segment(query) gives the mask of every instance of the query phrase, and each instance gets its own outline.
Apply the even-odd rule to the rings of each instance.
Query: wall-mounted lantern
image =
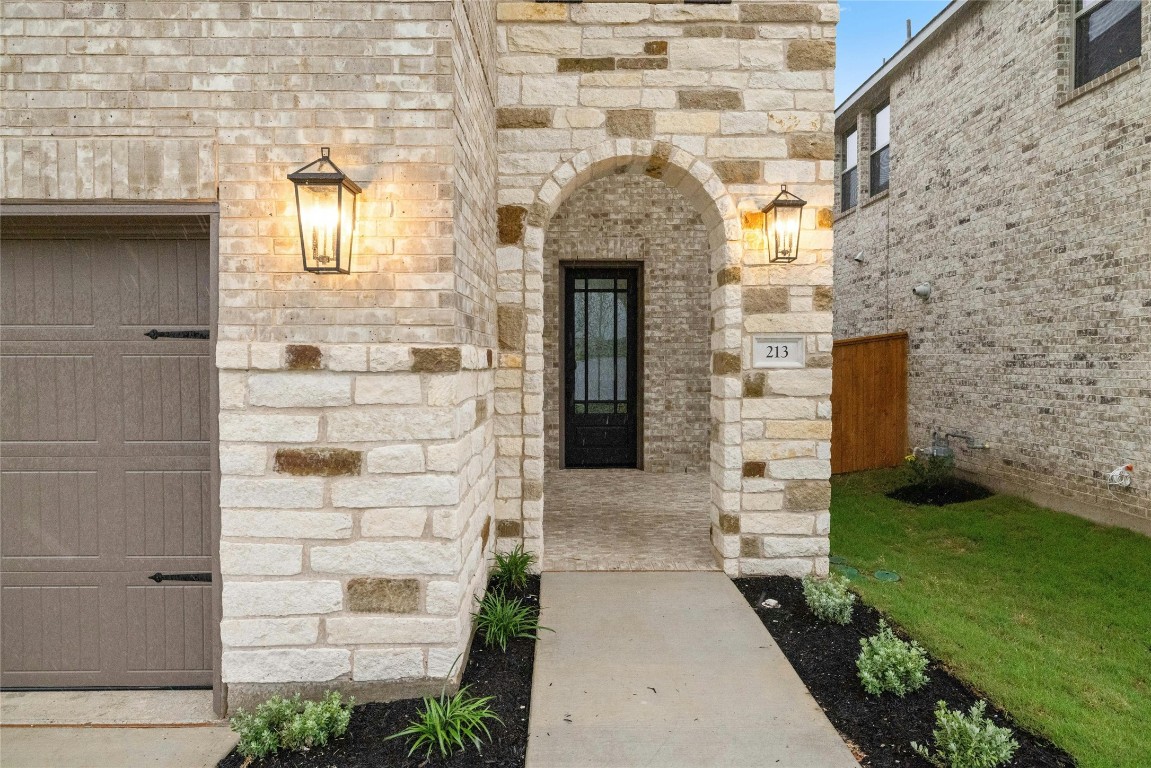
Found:
[[[320,158],[288,175],[294,186],[304,270],[309,272],[346,274],[350,271],[357,199],[362,190],[330,160],[328,147],[322,147]]]
[[[763,209],[762,230],[762,238],[768,253],[768,260],[772,263],[785,263],[794,262],[798,257],[798,252],[801,228],[802,212],[806,202],[788,191],[785,184],[778,195]]]

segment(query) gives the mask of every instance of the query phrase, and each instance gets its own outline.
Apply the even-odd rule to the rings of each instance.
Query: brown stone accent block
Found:
[[[632,109],[624,110],[607,110],[606,117],[607,135],[615,137],[650,138],[653,132],[654,120],[652,110]]]
[[[521,522],[517,520],[497,520],[497,536],[504,538],[512,538],[522,536],[522,527]]]
[[[665,40],[653,40],[651,41],[647,41],[644,45],[644,53],[650,55],[667,55],[668,51],[668,42]]]
[[[529,501],[540,500],[543,496],[543,483],[537,480],[524,480],[522,486],[523,499]]]
[[[824,207],[817,210],[817,227],[821,229],[829,229],[833,228],[834,222],[834,214],[831,208]]]
[[[319,370],[321,366],[322,353],[318,347],[311,345],[287,345],[286,350],[286,367],[291,370]]]
[[[499,305],[497,314],[498,340],[500,349],[509,351],[522,350],[525,328],[525,308],[517,305]]]
[[[546,128],[550,127],[552,115],[550,110],[546,108],[498,108],[497,113],[497,129],[527,129]]]
[[[833,160],[835,155],[833,138],[829,135],[818,133],[808,133],[798,132],[786,135],[789,158],[797,159]]]
[[[762,557],[762,552],[760,544],[760,538],[755,536],[741,537],[740,544],[740,556],[746,558],[758,558]]]
[[[421,373],[443,373],[460,371],[462,363],[462,357],[460,349],[456,347],[419,348],[414,347],[411,350],[413,358],[411,371]]]
[[[833,288],[830,286],[816,286],[813,291],[813,310],[818,311],[831,311],[833,307]]]
[[[728,352],[714,352],[712,362],[712,374],[721,375],[736,374],[740,372],[741,368],[741,363],[739,355]]]
[[[743,305],[745,313],[752,314],[757,314],[761,313],[774,314],[786,313],[789,308],[789,292],[787,286],[769,286],[767,287],[746,287],[743,292]]]
[[[619,70],[666,70],[668,67],[668,58],[664,57],[629,57],[616,59],[616,65]]]
[[[785,486],[785,504],[787,509],[791,511],[811,510],[820,511],[829,509],[831,498],[831,486],[827,481],[792,481]]]
[[[665,142],[658,142],[653,153],[650,158],[644,172],[647,176],[657,179],[661,179],[670,157],[672,146]]]
[[[806,361],[806,366],[810,368],[832,368],[832,355],[827,353],[809,355]]]
[[[756,29],[749,26],[725,25],[723,28],[723,37],[731,39],[756,39]]]
[[[819,11],[816,6],[804,3],[746,3],[741,6],[740,18],[742,22],[748,23],[791,22],[810,22],[819,21]]]
[[[762,179],[762,162],[755,160],[720,160],[713,163],[713,168],[720,179],[726,183],[745,184],[759,183]]]
[[[566,58],[560,57],[558,61],[558,72],[580,72],[585,73],[614,70],[616,66],[616,60],[610,57],[580,58]]]
[[[746,398],[761,398],[764,396],[766,387],[766,375],[762,372],[758,372],[745,375],[743,382],[743,396]]]
[[[276,450],[273,469],[278,473],[300,476],[316,476],[327,477],[360,475],[362,465],[362,452],[339,448],[285,449]]]
[[[720,270],[717,274],[717,285],[722,287],[727,285],[738,284],[741,282],[741,267],[737,266],[730,266]]]
[[[760,461],[743,462],[742,473],[743,478],[763,478],[766,474],[766,462]]]
[[[481,552],[486,551],[488,542],[490,537],[491,525],[491,517],[485,519],[484,523],[481,530]]]
[[[545,227],[550,217],[550,212],[547,205],[539,201],[535,201],[528,210],[527,220],[528,226]]]
[[[790,42],[787,52],[787,65],[790,70],[797,71],[831,69],[835,68],[835,45],[833,41],[825,40],[810,40],[798,39]]]
[[[726,513],[720,513],[719,524],[720,529],[723,534],[738,534],[740,531],[740,521],[739,516]]]
[[[722,37],[723,33],[722,27],[717,25],[697,24],[684,27],[683,33],[685,37],[698,38],[717,38]]]
[[[522,206],[510,205],[498,207],[497,216],[497,224],[498,242],[502,245],[516,244],[521,241],[524,231],[524,225],[528,210]]]
[[[476,401],[475,425],[478,426],[488,419],[488,401],[484,397]]]
[[[677,95],[679,109],[713,110],[718,111],[743,109],[743,100],[742,93],[736,90],[722,89],[710,89],[706,90],[678,90]]]
[[[419,582],[414,579],[354,578],[348,582],[346,589],[348,609],[354,612],[387,613],[413,613],[419,610]]]

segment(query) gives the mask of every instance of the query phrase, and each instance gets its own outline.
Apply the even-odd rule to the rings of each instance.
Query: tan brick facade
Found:
[[[1095,85],[1072,93],[1070,68],[1071,2],[971,3],[901,66],[838,115],[838,135],[860,128],[860,205],[838,216],[835,226],[837,279],[835,329],[837,339],[905,330],[909,333],[909,434],[913,445],[928,445],[933,431],[968,433],[991,447],[968,451],[963,440],[952,440],[959,467],[990,486],[1098,520],[1151,532],[1151,393],[1147,386],[1151,364],[1151,204],[1145,191],[1151,188],[1151,11],[1143,4],[1141,58]],[[870,112],[889,99],[891,107],[891,190],[869,196]],[[1127,489],[1108,489],[1104,475],[1128,461],[1136,466],[1134,483]],[[929,299],[916,298],[911,289],[924,281],[932,286]]]
[[[700,243],[694,345],[708,417],[705,434],[698,400],[688,406],[712,476],[712,539],[729,573],[826,571],[828,512],[817,490],[827,488],[830,384],[827,368],[770,372],[749,395],[751,333],[801,333],[813,362],[830,349],[830,312],[811,297],[831,283],[831,233],[817,214],[832,205],[830,151],[835,3],[500,3],[484,0],[404,2],[34,2],[4,3],[3,197],[6,201],[207,202],[218,204],[218,326],[220,566],[223,575],[220,673],[233,707],[286,688],[343,686],[365,699],[436,690],[469,638],[472,598],[483,586],[490,549],[520,542],[541,551],[544,459],[544,256],[551,216],[586,183],[623,171],[637,173],[688,212]],[[363,189],[351,275],[316,275],[302,272],[289,172],[317,157],[321,145]],[[743,213],[761,208],[785,184],[809,201],[800,261],[773,266],[744,243]],[[764,471],[747,477],[744,461],[759,461]],[[772,303],[743,306],[767,290]]]

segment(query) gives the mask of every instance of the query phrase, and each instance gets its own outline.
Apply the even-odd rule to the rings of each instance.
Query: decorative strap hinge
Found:
[[[212,582],[212,574],[209,572],[167,574],[158,572],[147,577],[157,583],[168,581],[195,582]]]
[[[160,331],[156,329],[152,329],[144,334],[144,335],[154,340],[161,338],[188,339],[201,339],[206,340],[210,338],[210,333],[208,329],[198,330]]]

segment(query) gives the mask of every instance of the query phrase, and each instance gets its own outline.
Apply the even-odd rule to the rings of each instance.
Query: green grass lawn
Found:
[[[831,553],[844,556],[865,575],[882,568],[899,572],[903,581],[889,584],[865,577],[854,584],[865,601],[885,612],[962,677],[1030,729],[1049,738],[1076,757],[1084,768],[1146,768],[1151,765],[1151,539],[1132,532],[1098,525],[1005,495],[946,507],[916,507],[886,498],[883,494],[907,480],[898,469],[839,476],[833,480]]]

